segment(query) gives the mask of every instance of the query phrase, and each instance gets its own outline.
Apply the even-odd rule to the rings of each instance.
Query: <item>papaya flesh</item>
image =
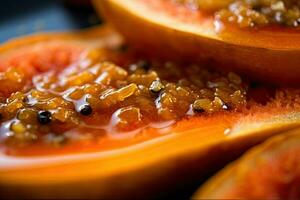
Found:
[[[299,190],[300,184],[300,170],[299,165],[300,159],[300,129],[295,129],[297,130],[290,131],[279,136],[274,136],[261,145],[254,147],[246,153],[238,160],[229,165],[201,187],[194,197],[196,199],[269,199],[300,199],[300,194]]]
[[[128,41],[147,54],[155,54],[155,50],[166,49],[163,51],[158,51],[160,56],[164,56],[174,58],[183,58],[190,60],[204,62],[208,62],[211,66],[239,72],[246,76],[266,82],[278,84],[284,84],[299,85],[299,79],[300,71],[299,67],[300,62],[298,58],[300,54],[300,41],[299,28],[292,29],[284,27],[269,26],[260,28],[248,29],[243,29],[228,25],[223,31],[219,32],[215,30],[213,15],[204,13],[201,11],[193,11],[185,7],[172,4],[171,1],[155,0],[148,1],[132,0],[126,0],[122,1],[114,0],[93,0],[94,4],[100,14],[104,16],[108,22],[112,24],[126,37]]]
[[[25,156],[21,152],[18,156],[7,154],[1,151],[0,158],[0,197],[29,198],[122,198],[142,197],[154,198],[173,191],[180,191],[183,183],[190,183],[205,177],[219,168],[229,161],[240,155],[243,151],[273,135],[278,134],[285,130],[295,129],[300,126],[300,109],[296,99],[291,98],[287,92],[287,96],[283,96],[264,106],[252,106],[246,113],[232,112],[194,117],[180,120],[168,130],[168,134],[153,137],[145,130],[144,135],[149,135],[143,140],[127,140],[123,143],[119,142],[109,148],[102,148],[106,145],[90,146],[88,152],[82,145],[53,148],[39,155],[39,152],[31,153]],[[62,68],[76,60],[81,53],[90,48],[114,48],[122,44],[122,38],[109,27],[97,27],[93,29],[77,33],[61,33],[43,34],[17,39],[0,46],[0,64],[1,70],[5,70],[9,65],[15,64],[21,68],[28,69],[28,75],[44,72],[52,68]],[[42,147],[33,151],[43,151]],[[30,147],[22,149],[26,152]],[[59,155],[53,152],[61,151]],[[107,140],[108,144],[113,141]],[[231,131],[226,131],[229,127]]]

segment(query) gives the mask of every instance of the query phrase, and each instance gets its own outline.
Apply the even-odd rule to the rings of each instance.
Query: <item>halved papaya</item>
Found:
[[[253,105],[241,112],[230,111],[184,118],[177,121],[175,125],[171,126],[164,130],[164,135],[160,130],[146,129],[140,130],[141,136],[115,140],[105,136],[101,143],[83,142],[67,144],[60,146],[46,147],[42,145],[27,146],[19,148],[0,142],[0,197],[29,198],[122,198],[143,197],[152,198],[183,189],[182,183],[187,184],[204,177],[238,156],[247,149],[271,136],[300,126],[300,119],[299,92],[287,89],[284,95],[279,96],[265,105]],[[96,48],[100,51],[107,49],[115,49],[123,44],[122,38],[109,27],[98,27],[78,33],[53,33],[36,35],[18,39],[8,42],[0,47],[0,68],[3,72],[12,65],[24,70],[28,77],[55,69],[62,69],[77,62],[86,50]],[[109,55],[103,59],[115,59],[113,55]],[[4,131],[1,128],[0,135],[1,141]],[[43,123],[48,122],[43,119],[38,119]],[[22,131],[22,127],[17,127],[17,131]]]
[[[245,76],[254,77],[265,82],[280,84],[288,84],[299,85],[299,78],[300,72],[299,68],[300,42],[299,28],[289,28],[282,26],[269,26],[252,28],[239,28],[234,26],[226,25],[224,30],[220,32],[216,31],[213,14],[202,11],[201,9],[196,11],[186,6],[174,4],[174,1],[154,0],[145,1],[143,0],[93,0],[94,4],[100,13],[110,22],[133,44],[140,48],[141,51],[147,51],[153,53],[158,52],[153,49],[159,50],[164,49],[158,55],[196,60],[208,62],[215,67],[234,70],[244,74]],[[203,4],[214,4],[213,1],[203,1]],[[216,1],[217,5],[223,1]]]
[[[300,195],[299,190],[300,171],[299,167],[300,157],[300,130],[297,129],[278,136],[274,136],[261,145],[254,147],[246,153],[238,160],[229,165],[206,183],[201,188],[194,197],[196,199],[277,199],[299,199]]]

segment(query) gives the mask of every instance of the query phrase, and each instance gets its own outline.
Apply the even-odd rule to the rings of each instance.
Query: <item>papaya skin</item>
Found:
[[[300,175],[299,164],[299,157],[300,151],[299,147],[300,143],[300,129],[296,129],[277,136],[274,136],[261,145],[254,147],[248,151],[238,160],[229,165],[216,175],[200,188],[193,198],[198,199],[242,199],[246,198],[255,199],[298,199],[300,194],[299,191],[299,181]]]
[[[299,85],[300,65],[299,57],[300,55],[300,40],[299,29],[291,29],[279,27],[269,27],[252,30],[248,30],[230,27],[219,34],[215,31],[213,17],[194,17],[197,13],[189,11],[185,11],[181,20],[180,14],[176,13],[176,9],[170,6],[165,9],[175,12],[172,16],[162,9],[166,8],[164,6],[152,8],[150,1],[126,0],[122,1],[114,0],[93,0],[94,4],[100,14],[127,38],[127,40],[146,53],[155,54],[156,50],[165,49],[164,51],[159,51],[161,56],[183,58],[201,62],[207,62],[216,67],[227,70],[233,70],[252,78],[265,82],[276,84],[280,84]],[[157,3],[166,4],[161,0],[153,0]]]
[[[261,142],[271,136],[300,126],[300,111],[294,108],[284,109],[272,105],[264,111],[257,107],[256,113],[260,116],[250,115],[239,120],[233,115],[219,115],[210,119],[205,116],[181,121],[172,130],[172,134],[167,135],[137,144],[108,151],[88,153],[82,153],[70,155],[30,157],[17,157],[0,154],[0,197],[5,198],[86,198],[98,198],[102,199],[113,198],[146,198],[155,198],[173,191],[179,191],[183,183],[189,183],[207,176],[221,167],[229,161],[235,158],[250,147]],[[109,27],[100,27],[78,33],[52,33],[26,37],[9,42],[0,47],[2,61],[24,49],[30,49],[35,46],[41,44],[45,45],[51,43],[60,42],[67,43],[84,48],[113,46],[121,44],[122,39]],[[225,129],[234,122],[232,132],[228,135],[224,134]],[[257,125],[262,128],[257,129]],[[254,131],[250,132],[252,127]]]

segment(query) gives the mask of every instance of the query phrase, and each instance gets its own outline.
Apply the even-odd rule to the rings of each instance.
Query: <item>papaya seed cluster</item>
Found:
[[[242,81],[241,77],[234,73],[223,74],[210,71],[198,65],[192,64],[181,64],[170,62],[160,62],[140,60],[126,66],[120,66],[115,63],[101,60],[101,51],[93,50],[84,55],[78,62],[74,63],[62,70],[54,70],[35,75],[31,78],[26,77],[25,73],[16,67],[8,69],[0,74],[0,101],[1,128],[0,132],[1,140],[13,144],[26,144],[47,139],[56,145],[63,144],[69,139],[66,133],[81,127],[106,127],[112,126],[119,131],[130,131],[147,125],[152,122],[161,122],[171,120],[177,120],[189,114],[209,114],[237,109],[246,104],[246,96],[247,86]]]
[[[214,12],[216,20],[236,24],[240,27],[248,27],[263,26],[271,24],[277,24],[292,27],[298,27],[300,22],[300,1],[296,0],[213,0],[209,1],[203,0],[171,0],[174,2],[185,5],[191,8],[205,11]]]

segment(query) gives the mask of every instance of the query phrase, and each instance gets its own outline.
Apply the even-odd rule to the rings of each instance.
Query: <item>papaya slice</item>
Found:
[[[171,126],[153,129],[149,128],[138,130],[139,134],[134,137],[119,138],[103,136],[101,142],[93,142],[94,140],[84,140],[59,146],[48,146],[40,142],[27,146],[10,146],[2,141],[4,124],[1,124],[0,139],[0,197],[31,198],[118,198],[146,197],[152,198],[163,196],[166,192],[179,191],[183,183],[190,183],[206,176],[221,167],[226,163],[240,155],[243,151],[273,135],[299,127],[300,123],[299,91],[295,89],[284,88],[272,99],[265,104],[251,103],[240,111],[233,110],[180,118]],[[2,72],[13,66],[24,72],[24,76],[30,78],[53,69],[62,70],[68,66],[73,66],[86,52],[95,49],[103,53],[100,59],[122,63],[126,63],[127,54],[118,52],[123,44],[122,37],[109,27],[105,26],[77,33],[52,33],[26,37],[14,40],[2,45],[0,49],[0,68]],[[42,112],[40,122],[49,124],[48,112]],[[98,134],[91,128],[82,132],[90,134]],[[22,132],[24,127],[16,125],[16,132]],[[10,84],[5,89],[15,89]],[[64,131],[67,126],[57,126]],[[11,74],[18,77],[18,71]],[[136,109],[129,113],[135,113]],[[74,133],[75,138],[79,135]],[[85,109],[84,114],[89,111]]]
[[[299,164],[300,160],[299,158],[300,130],[298,129],[286,133],[279,136],[275,136],[269,139],[264,143],[249,150],[238,160],[229,165],[201,187],[194,197],[197,199],[239,199],[243,198],[250,199],[297,199],[300,197],[299,188]]]
[[[119,0],[93,0],[94,4],[98,11],[102,15],[110,22],[133,44],[140,48],[140,50],[149,53],[153,53],[158,52],[152,49],[167,49],[158,55],[173,57],[204,61],[209,63],[213,66],[223,69],[230,69],[241,73],[248,77],[253,77],[262,81],[271,83],[299,85],[299,78],[300,73],[299,66],[300,43],[299,28],[292,28],[270,25],[262,27],[240,29],[241,28],[228,24],[224,30],[220,31],[216,30],[214,17],[212,12],[207,13],[202,10],[195,10],[182,5],[174,4],[174,1],[154,0],[149,1],[131,0],[117,1]],[[197,1],[201,4],[208,4],[207,7],[218,6],[229,1]],[[217,29],[221,28],[217,25]]]

